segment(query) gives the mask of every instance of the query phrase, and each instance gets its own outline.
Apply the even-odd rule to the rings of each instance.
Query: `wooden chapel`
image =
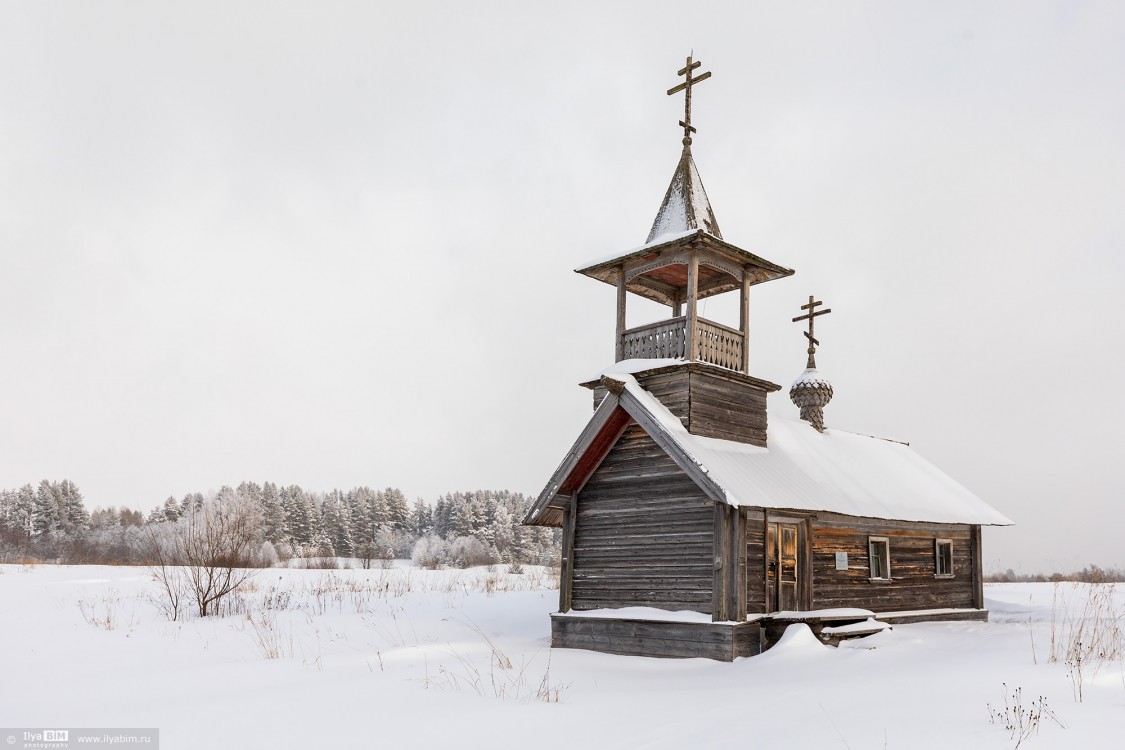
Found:
[[[833,395],[831,384],[816,370],[814,322],[827,311],[812,296],[794,321],[808,322],[808,362],[789,390],[802,418],[767,420],[766,397],[782,387],[749,374],[749,288],[795,272],[724,241],[692,156],[691,93],[711,73],[694,74],[701,64],[688,56],[681,83],[667,93],[685,92],[682,150],[673,178],[643,247],[579,268],[578,272],[616,287],[615,363],[583,386],[592,390],[595,412],[524,520],[525,524],[561,527],[563,534],[559,612],[552,616],[552,645],[638,655],[726,659],[756,654],[774,643],[788,624],[805,621],[825,641],[874,632],[893,624],[926,620],[987,619],[982,590],[981,527],[1012,522],[901,443],[825,427],[823,410]],[[729,292],[740,294],[738,329],[705,319],[699,313],[699,300]],[[627,329],[625,309],[631,293],[670,307],[669,319]]]

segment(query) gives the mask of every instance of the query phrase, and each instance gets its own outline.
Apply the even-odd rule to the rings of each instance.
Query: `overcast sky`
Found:
[[[167,497],[252,479],[306,487],[397,486],[412,497],[484,487],[538,493],[590,415],[590,394],[576,386],[613,360],[613,288],[572,273],[583,262],[643,244],[679,155],[682,98],[665,96],[690,49],[714,75],[694,91],[695,157],[725,238],[798,274],[753,289],[751,373],[787,386],[804,366],[802,329],[789,321],[812,292],[834,311],[818,321],[819,367],[836,385],[828,426],[902,439],[1019,524],[986,532],[985,566],[1035,571],[1125,564],[1123,333],[1125,260],[1125,5],[1106,2],[542,3],[100,3],[35,1],[0,4],[0,488],[69,477],[93,505],[150,508]],[[707,300],[706,317],[736,323],[735,295]],[[667,314],[632,297],[631,325]],[[797,416],[783,392],[770,397],[771,415]]]

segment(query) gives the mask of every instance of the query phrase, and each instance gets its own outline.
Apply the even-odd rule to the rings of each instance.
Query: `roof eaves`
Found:
[[[523,525],[539,525],[536,520],[558,495],[558,493],[585,453],[600,433],[606,428],[619,404],[619,396],[608,392],[596,411],[551,477],[523,520]]]

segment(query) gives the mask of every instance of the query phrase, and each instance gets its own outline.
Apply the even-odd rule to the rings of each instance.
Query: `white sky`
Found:
[[[1125,265],[1125,6],[1115,3],[564,3],[279,3],[9,2],[0,5],[0,488],[70,477],[95,505],[153,506],[167,497],[248,479],[295,483],[316,491],[367,483],[429,498],[458,488],[538,492],[590,415],[589,393],[575,386],[612,360],[614,291],[571,271],[584,261],[643,243],[678,158],[682,99],[665,95],[690,48],[715,76],[695,90],[696,160],[726,239],[799,273],[754,289],[752,373],[787,386],[805,363],[797,307],[813,292],[835,311],[818,322],[820,368],[836,385],[828,425],[903,439],[1020,524],[986,534],[985,565],[1034,571],[1124,564],[1125,474],[1119,470],[1125,402],[1121,381]],[[735,321],[734,300],[709,299],[707,317]],[[665,315],[632,297],[631,323]],[[784,394],[775,394],[770,412],[796,416]]]

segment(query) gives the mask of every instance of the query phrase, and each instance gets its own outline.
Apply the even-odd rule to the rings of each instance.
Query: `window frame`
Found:
[[[934,551],[934,563],[935,567],[934,577],[940,579],[951,579],[955,577],[955,570],[953,562],[953,540],[946,538],[935,538]],[[943,571],[942,566],[943,558],[941,551],[943,546],[948,547],[948,569]]]
[[[884,536],[868,536],[868,552],[869,580],[872,582],[879,582],[886,583],[892,580],[891,573],[889,539]],[[878,557],[874,552],[876,545],[882,545],[883,550],[882,561],[882,566],[885,570],[885,576],[876,576],[873,564]]]

